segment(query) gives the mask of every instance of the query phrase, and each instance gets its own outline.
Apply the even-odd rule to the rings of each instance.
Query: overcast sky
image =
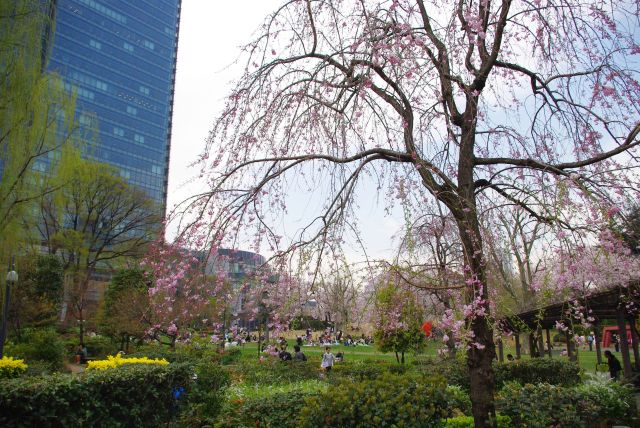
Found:
[[[194,173],[189,166],[203,150],[205,140],[215,118],[223,108],[223,99],[231,90],[230,82],[242,71],[240,66],[233,65],[240,53],[239,47],[249,42],[266,16],[282,4],[284,0],[239,0],[235,1],[217,0],[183,0],[180,27],[174,107],[168,198],[168,209],[197,190],[195,184],[185,184]],[[382,216],[382,209],[371,202],[362,217],[361,229],[369,238],[367,244],[369,257],[391,257],[393,246],[389,236],[402,225],[395,219]],[[348,257],[353,261],[363,259],[358,249],[352,249]]]

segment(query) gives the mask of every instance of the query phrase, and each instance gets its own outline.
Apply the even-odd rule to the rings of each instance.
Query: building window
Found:
[[[133,115],[137,115],[137,109],[131,106],[127,106],[126,111],[128,114]]]
[[[148,96],[150,93],[149,88],[148,88],[144,86],[140,86],[139,89],[139,91],[143,94]]]
[[[124,42],[123,46],[125,50],[129,52],[133,52],[134,50],[134,46],[126,42]]]
[[[153,51],[155,46],[154,43],[147,40],[145,40],[143,44],[144,44],[145,47]]]
[[[101,50],[101,43],[97,41],[93,40],[90,40],[90,43],[89,43],[92,48],[99,50]]]
[[[96,80],[96,87],[101,90],[106,91],[108,87],[106,83]]]
[[[144,144],[144,136],[137,134],[135,134],[134,137],[134,141],[139,144]]]
[[[161,175],[162,173],[162,167],[158,165],[152,165],[152,173],[157,175]]]
[[[125,133],[123,129],[118,127],[114,127],[113,130],[114,135],[118,136],[119,137],[124,137]]]

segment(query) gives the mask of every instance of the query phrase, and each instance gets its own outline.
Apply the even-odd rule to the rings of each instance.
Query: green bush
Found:
[[[496,383],[499,387],[503,384],[510,381],[515,381],[522,384],[531,383],[545,383],[562,386],[570,386],[577,385],[581,380],[581,370],[577,363],[559,359],[538,358],[527,360],[522,360],[500,364],[495,364],[494,368],[496,376]]]
[[[451,416],[462,416],[471,414],[471,403],[469,395],[465,390],[460,387],[456,385],[448,385],[446,389],[447,390],[448,408]]]
[[[195,380],[188,394],[188,406],[181,415],[181,422],[186,426],[194,426],[206,424],[213,424],[224,402],[223,390],[230,385],[230,378],[228,373],[218,365],[214,363],[205,362],[198,365],[194,368]]]
[[[435,427],[441,426],[441,419],[448,416],[446,384],[442,378],[420,379],[416,376],[385,374],[373,379],[354,383],[350,381],[335,386],[318,396],[309,398],[306,406],[301,410],[300,426],[309,427],[382,427],[386,426]]]
[[[301,426],[298,419],[307,399],[317,396],[319,392],[305,391],[291,391],[283,393],[279,392],[261,396],[231,400],[217,423],[215,428],[262,427],[295,428]]]
[[[153,366],[130,365],[110,370],[88,372],[80,376],[76,375],[57,374],[46,376],[6,380],[0,383],[0,426],[13,427],[65,427],[80,426],[84,427],[115,426],[158,426],[166,424],[177,411],[174,391],[180,387],[188,389],[191,375],[190,369],[183,365]]]
[[[85,345],[87,348],[87,352],[89,357],[98,358],[105,358],[109,355],[115,355],[118,351],[118,344],[109,338],[104,336],[86,336],[85,339]]]
[[[444,428],[474,428],[474,422],[473,417],[469,416],[458,416],[460,417],[450,418],[445,420]],[[510,417],[502,415],[497,415],[497,420],[498,428],[512,428],[513,426]]]
[[[618,423],[626,423],[632,420],[632,416],[635,411],[633,404],[633,393],[625,387],[611,382],[592,385],[582,385],[578,387],[564,387],[545,384],[527,384],[523,386],[515,382],[506,384],[499,394],[496,404],[499,411],[503,414],[510,416],[515,426],[521,426],[530,428],[565,427],[604,427]]]
[[[567,386],[577,385],[581,380],[581,369],[577,363],[559,359],[538,358],[527,360],[522,360],[504,363],[495,363],[493,366],[496,378],[496,387],[500,389],[504,383],[515,381],[523,384],[530,383],[546,383],[554,385]],[[435,371],[444,376],[450,385],[457,385],[468,391],[470,386],[468,368],[465,360],[455,359],[438,361],[433,359],[430,365],[423,362],[419,365],[420,369],[427,374]]]
[[[7,346],[7,353],[16,357],[23,359],[29,366],[33,365],[35,361],[41,362],[41,367],[45,368],[49,371],[58,371],[64,369],[65,349],[64,342],[54,329],[35,329],[25,331],[21,342]]]
[[[394,363],[393,365],[383,361],[379,362],[369,361],[347,361],[335,365],[330,373],[329,378],[336,381],[340,381],[348,378],[349,380],[356,381],[369,380],[374,379],[390,371],[390,367],[400,367],[406,371],[406,367],[395,365]]]

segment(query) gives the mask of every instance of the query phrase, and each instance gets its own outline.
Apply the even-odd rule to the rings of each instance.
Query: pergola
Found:
[[[503,329],[508,329],[515,333],[516,354],[519,359],[521,351],[520,333],[529,333],[529,345],[532,358],[544,356],[545,352],[550,359],[552,355],[552,348],[550,330],[556,327],[556,322],[561,322],[565,325],[570,325],[575,322],[580,322],[579,315],[575,310],[576,305],[584,309],[580,312],[585,316],[593,317],[595,321],[591,322],[595,336],[595,343],[598,364],[602,362],[600,328],[602,320],[614,320],[619,330],[619,342],[625,379],[631,379],[633,371],[630,356],[630,345],[633,351],[635,368],[640,370],[639,335],[636,325],[637,315],[635,309],[640,309],[640,282],[634,282],[625,287],[620,286],[604,291],[590,294],[582,298],[572,299],[550,305],[511,316],[505,317],[500,320]],[[570,360],[577,361],[578,351],[568,331],[564,331],[566,338],[567,354]],[[498,352],[500,361],[504,360],[502,340],[498,340]],[[632,340],[630,344],[627,337],[627,321],[630,327]],[[543,329],[546,337],[546,350],[544,344]]]

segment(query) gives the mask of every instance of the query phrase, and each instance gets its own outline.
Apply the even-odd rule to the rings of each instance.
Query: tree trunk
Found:
[[[403,350],[401,353],[401,364],[405,364],[405,354]]]
[[[84,322],[83,311],[81,307],[78,310],[79,333],[79,341],[80,345],[84,347]]]
[[[399,356],[397,351],[395,351],[395,356],[398,364],[400,361]]]
[[[477,310],[471,321],[470,327],[473,334],[473,341],[469,344],[467,356],[470,378],[470,397],[472,404],[472,412],[476,428],[496,427],[495,406],[494,402],[495,380],[492,364],[495,354],[495,345],[493,339],[493,331],[487,320],[489,310],[487,301],[488,295],[485,267],[482,255],[482,246],[478,223],[475,211],[475,203],[471,210],[462,210],[466,213],[458,223],[466,261],[468,265],[468,274],[467,279],[470,285],[468,291],[470,301],[475,301],[479,309],[484,310],[485,315],[479,314]]]

